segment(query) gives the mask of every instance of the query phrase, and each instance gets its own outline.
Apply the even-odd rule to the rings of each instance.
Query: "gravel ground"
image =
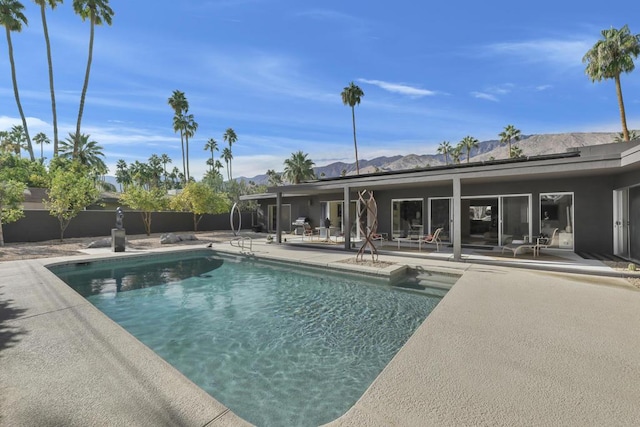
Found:
[[[0,262],[27,259],[54,257],[68,255],[76,255],[81,254],[81,250],[86,249],[93,242],[111,238],[107,236],[100,236],[98,237],[76,238],[69,238],[62,241],[56,240],[38,242],[18,243],[7,243],[2,247],[0,247]],[[194,235],[197,240],[179,242],[171,245],[172,246],[202,244],[213,242],[217,243],[230,240],[233,236],[232,232],[226,231],[219,232],[179,232],[174,234],[181,235]],[[148,235],[135,235],[127,236],[127,248],[142,250],[169,246],[160,243],[160,237],[162,233]],[[266,237],[266,234],[258,235],[260,237]]]

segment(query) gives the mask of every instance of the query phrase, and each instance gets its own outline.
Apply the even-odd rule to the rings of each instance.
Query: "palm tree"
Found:
[[[22,126],[26,137],[27,147],[31,160],[35,161],[31,140],[29,136],[27,124],[20,100],[19,95],[16,73],[11,36],[12,31],[20,32],[24,23],[25,27],[28,23],[26,16],[21,11],[25,8],[19,1],[13,0],[0,0],[0,25],[5,27],[8,46],[8,50],[11,68],[13,88],[16,102],[22,122]]]
[[[635,66],[632,58],[637,58],[640,53],[640,34],[632,35],[627,25],[625,25],[619,30],[613,28],[601,31],[603,39],[597,41],[595,45],[584,55],[582,62],[587,64],[585,72],[592,82],[600,81],[604,79],[614,79],[615,82],[623,133],[623,137],[625,141],[630,141],[626,120],[626,116],[622,94],[620,79],[620,74],[633,71]]]
[[[188,141],[189,143],[189,138],[194,136],[199,124],[195,122],[193,114],[189,114],[184,117],[184,131],[183,131],[185,139],[185,149],[186,171],[186,178],[188,182],[190,180],[189,161],[189,148]]]
[[[231,150],[228,146],[223,149],[222,155],[222,159],[223,158],[227,166],[227,176],[229,181],[231,181],[231,171],[230,164],[233,157]]]
[[[294,184],[298,184],[302,181],[316,178],[312,167],[316,164],[312,160],[307,158],[307,154],[299,151],[291,154],[291,158],[285,160],[284,163],[285,166],[283,174],[284,178]]]
[[[636,130],[629,130],[629,141],[634,141],[640,139],[640,134],[637,133]],[[624,135],[621,131],[614,139],[614,142],[621,142],[625,141],[624,139]]]
[[[54,150],[53,155],[57,157],[59,140],[58,139],[57,116],[55,97],[53,71],[51,49],[47,23],[46,16],[46,6],[49,5],[53,11],[56,7],[58,2],[62,4],[63,0],[34,0],[35,3],[40,6],[42,23],[46,46],[49,75],[49,82],[51,95],[54,141]]]
[[[212,162],[208,163],[210,167],[210,171],[212,170],[215,164],[214,157],[214,151],[219,151],[217,142],[214,138],[210,138],[205,144],[204,149],[206,151],[210,151],[211,153],[211,161]]]
[[[79,15],[83,20],[89,19],[90,23],[90,35],[88,57],[85,75],[80,101],[78,117],[76,131],[76,135],[81,135],[81,124],[86,94],[88,87],[90,73],[92,60],[94,37],[95,26],[104,24],[111,25],[114,13],[109,4],[109,0],[73,0],[73,6],[75,13]],[[80,147],[74,147],[74,159],[77,151]],[[77,137],[76,142],[81,140]]]
[[[356,137],[355,114],[355,105],[359,105],[364,94],[364,93],[354,82],[350,82],[349,86],[345,87],[341,95],[343,104],[351,106],[352,112],[352,119],[353,131],[355,154],[356,168],[356,172],[359,176],[359,170],[358,157]]]
[[[510,159],[512,157],[511,140],[513,140],[516,142],[520,140],[521,134],[521,130],[517,129],[512,125],[507,125],[504,130],[504,131],[499,134],[501,144],[508,144],[508,154]]]
[[[452,158],[452,162],[455,164],[460,164],[460,159],[462,152],[463,146],[459,143],[457,146],[452,149],[450,153]]]
[[[174,90],[171,97],[168,99],[168,103],[174,111],[173,124],[173,128],[174,132],[180,132],[182,155],[183,169],[183,173],[186,174],[186,169],[184,145],[184,120],[183,115],[189,110],[189,105],[184,93],[178,90]]]
[[[133,182],[129,173],[128,166],[125,160],[119,159],[116,164],[116,172],[115,174],[116,178],[116,182],[120,184],[120,191],[126,190],[128,186]]]
[[[232,128],[228,128],[225,132],[223,136],[223,140],[229,144],[228,167],[228,171],[229,181],[233,180],[232,179],[232,171],[231,160],[233,159],[232,152],[232,145],[237,142],[237,136],[235,132]],[[227,159],[225,157],[225,162]]]
[[[466,149],[467,154],[466,159],[468,164],[470,162],[471,152],[473,148],[478,148],[479,144],[479,142],[477,139],[470,136],[466,136],[461,140],[460,144],[463,149]]]
[[[184,132],[186,125],[186,116],[182,114],[175,114],[173,118],[173,128],[174,132],[180,132],[181,142],[181,146],[182,162],[183,168],[182,170],[183,176],[186,176],[186,160],[185,151],[184,136]]]
[[[172,163],[172,159],[166,154],[162,154],[160,157],[162,165],[163,165],[163,174],[165,186],[166,186],[168,176],[166,166],[168,163]]]
[[[68,138],[60,142],[59,152],[59,156],[71,160],[77,160],[82,164],[94,170],[102,168],[104,155],[102,151],[103,147],[99,145],[96,141],[89,141],[90,135],[82,134],[78,137],[74,134],[70,133]]]
[[[452,150],[452,147],[449,141],[443,141],[439,146],[437,150],[437,152],[444,155],[445,157],[445,162],[447,166],[448,164],[448,157]]]
[[[273,169],[269,169],[266,173],[268,180],[269,185],[273,186],[277,186],[281,184],[282,184],[282,176],[274,170]]]
[[[40,159],[41,163],[44,162],[43,150],[43,146],[44,144],[48,144],[51,142],[47,135],[42,132],[40,132],[34,136],[34,139],[35,143],[40,145],[41,149],[41,157]]]
[[[220,161],[221,160],[216,160],[215,163],[214,167],[218,174],[221,175],[220,170],[221,169],[224,167]]]
[[[26,138],[24,130],[22,126],[18,125],[13,125],[8,135],[13,152],[19,157],[21,157],[21,151],[25,146]]]

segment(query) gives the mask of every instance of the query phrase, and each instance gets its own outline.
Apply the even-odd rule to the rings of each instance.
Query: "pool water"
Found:
[[[102,262],[51,268],[54,272],[98,308],[202,388],[244,419],[259,426],[315,426],[337,419],[354,404],[442,298],[402,291],[383,285],[317,270],[217,256],[205,255],[175,255],[171,257]]]

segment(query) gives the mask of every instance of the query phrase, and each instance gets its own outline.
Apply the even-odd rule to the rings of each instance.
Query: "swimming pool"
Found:
[[[254,260],[206,254],[163,255],[142,259],[88,263],[56,267],[50,269],[106,314],[214,397],[246,420],[260,426],[279,425],[315,426],[335,419],[351,407],[442,298],[400,291],[382,284],[295,266],[260,262]]]

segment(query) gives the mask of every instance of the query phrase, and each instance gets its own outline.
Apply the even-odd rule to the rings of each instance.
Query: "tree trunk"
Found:
[[[27,141],[28,146],[27,147],[30,157],[31,161],[35,161],[35,157],[33,151],[31,140],[29,135],[28,130],[26,119],[21,104],[19,96],[17,81],[14,58],[13,53],[13,48],[10,33],[9,26],[5,26],[6,30],[6,34],[8,46],[8,50],[11,68],[12,76],[12,80],[15,98],[16,102],[23,125],[24,130]]]
[[[46,19],[45,4],[44,1],[41,5],[41,16],[46,44],[49,73],[49,81],[51,96],[52,112],[53,128],[54,136],[53,157],[57,156],[59,143],[58,138],[57,115],[55,97],[53,73],[52,57],[47,23]]]
[[[627,126],[626,120],[626,116],[623,99],[620,80],[620,75],[618,74],[615,78],[615,82],[618,101],[622,126],[623,140],[628,142],[630,139],[629,132]]]
[[[145,228],[145,229],[147,236],[150,236],[151,232],[151,212],[141,212],[142,218],[143,216],[143,221]]]
[[[3,247],[4,245],[4,239],[2,227],[2,220],[0,216],[0,247]],[[0,214],[2,211],[2,206],[0,203]]]
[[[189,146],[188,142],[189,138],[188,135],[185,135],[185,150],[186,170],[186,182],[189,182],[190,175],[189,166]]]
[[[182,157],[184,182],[186,183],[186,171],[185,154],[184,139],[184,135],[182,129],[180,131],[181,141],[181,145]]]
[[[355,108],[356,107],[352,106],[352,118],[353,130],[354,144],[355,152],[356,170],[358,176],[359,174],[359,168],[358,155],[356,137],[355,113]]]
[[[88,87],[91,66],[92,60],[93,44],[94,40],[94,32],[95,20],[94,13],[95,12],[91,11],[90,22],[90,34],[89,51],[86,70],[85,76],[80,102],[77,125],[76,130],[76,138],[74,141],[73,158],[76,159],[78,155],[78,145],[79,139],[81,132],[81,123],[82,119],[85,100]]]

